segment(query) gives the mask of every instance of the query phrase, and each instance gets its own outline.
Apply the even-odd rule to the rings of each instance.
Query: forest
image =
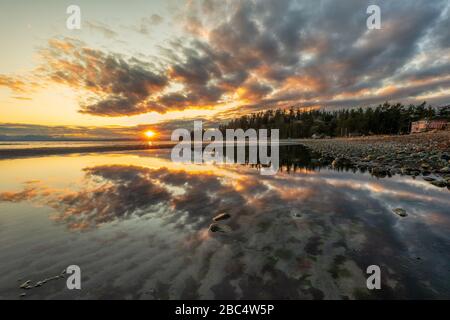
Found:
[[[342,109],[333,111],[321,110],[312,110],[306,111],[301,108],[272,109],[242,116],[232,120],[219,127],[223,132],[227,129],[241,129],[246,130],[250,128],[257,129],[279,129],[280,139],[295,138],[309,138],[313,136],[328,136],[332,137],[343,136],[353,136],[387,134],[406,134],[410,132],[411,123],[418,120],[429,119],[443,119],[450,120],[450,106],[435,108],[423,102],[422,104],[405,106],[400,103],[393,104],[386,102],[375,107]]]

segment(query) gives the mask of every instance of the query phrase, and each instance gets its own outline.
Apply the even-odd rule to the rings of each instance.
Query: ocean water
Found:
[[[309,155],[303,147],[280,147],[282,169],[274,176],[262,176],[257,167],[246,165],[181,164],[170,161],[170,150],[131,151],[0,160],[0,299],[18,299],[23,292],[27,294],[20,299],[361,299],[450,298],[450,193],[422,180],[404,176],[378,179],[366,173],[314,167],[309,164]],[[33,283],[60,274],[69,264],[81,267],[81,290],[68,290],[65,278],[56,279],[29,290],[19,289],[20,285],[28,279]],[[381,290],[368,290],[366,284],[368,265],[378,265],[381,270]],[[224,211],[232,218],[219,222],[225,232],[212,233],[208,230],[213,218]],[[391,211],[399,207],[405,209],[409,216],[400,218]]]
[[[0,150],[30,149],[49,148],[73,148],[101,146],[114,146],[129,145],[131,146],[136,145],[140,145],[144,143],[157,144],[165,143],[164,141],[156,142],[147,142],[139,140],[133,141],[132,140],[128,141],[122,141],[0,141]]]

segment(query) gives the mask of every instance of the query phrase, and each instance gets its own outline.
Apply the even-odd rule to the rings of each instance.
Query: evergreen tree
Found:
[[[406,107],[400,103],[392,104],[386,102],[376,107],[344,109],[335,111],[317,110],[304,111],[298,108],[269,110],[248,115],[232,120],[219,128],[224,132],[228,129],[241,129],[246,130],[250,128],[257,129],[280,129],[280,139],[295,138],[308,138],[313,135],[332,136],[364,135],[379,134],[405,134],[409,132],[412,122],[422,119],[432,119],[436,118],[450,120],[450,106],[441,107],[437,109],[426,105],[426,101],[419,105],[410,105]]]

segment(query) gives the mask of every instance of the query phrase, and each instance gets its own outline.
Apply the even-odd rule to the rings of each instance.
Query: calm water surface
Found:
[[[27,291],[26,299],[107,299],[267,299],[450,298],[450,191],[433,186],[422,180],[398,176],[379,180],[366,173],[315,168],[308,166],[309,155],[302,150],[280,149],[284,168],[275,176],[261,176],[257,168],[249,166],[182,165],[171,162],[167,150],[47,157],[0,161],[0,299],[17,299],[24,290],[18,288],[25,280],[37,281],[57,275],[70,264],[80,265],[82,273],[82,290],[67,291],[64,279],[55,280]],[[382,291],[369,291],[366,287],[366,267],[373,264],[380,265],[382,273]],[[232,218],[221,223],[227,225],[228,233],[210,233],[208,229],[213,217],[222,212],[228,212]],[[408,212],[408,217],[398,217],[390,211],[399,206]]]

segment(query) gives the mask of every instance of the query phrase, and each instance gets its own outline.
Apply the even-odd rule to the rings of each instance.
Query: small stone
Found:
[[[388,171],[383,168],[379,167],[374,167],[376,168],[372,168],[371,173],[373,175],[377,177],[386,177],[384,176],[388,175]]]
[[[226,213],[222,213],[218,215],[213,218],[213,221],[217,222],[218,221],[229,219],[231,216],[230,214]]]
[[[20,293],[20,297],[25,297],[26,295],[26,293],[22,293],[21,295]]]
[[[434,181],[437,180],[431,177],[423,177],[423,181],[424,180],[428,182]]]
[[[20,288],[25,289],[28,287],[29,287],[29,286],[31,282],[31,280],[28,280],[24,282],[24,283],[20,285]]]
[[[447,183],[445,181],[441,180],[434,180],[436,181],[431,181],[430,183],[435,186],[441,188],[446,187],[447,185]]]
[[[352,164],[351,160],[347,158],[343,157],[336,157],[332,163],[332,167],[334,168],[345,167],[351,166]]]
[[[213,232],[214,233],[218,232],[225,233],[232,231],[232,230],[229,226],[225,225],[223,225],[212,223],[209,227],[209,231]]]
[[[426,163],[422,163],[421,166],[422,168],[426,169],[430,168],[430,165]]]
[[[445,168],[441,168],[440,171],[440,172],[445,174],[446,173],[450,173],[450,167],[443,167]]]
[[[407,215],[406,210],[405,210],[401,208],[396,208],[392,210],[393,212],[401,217],[406,217]]]

